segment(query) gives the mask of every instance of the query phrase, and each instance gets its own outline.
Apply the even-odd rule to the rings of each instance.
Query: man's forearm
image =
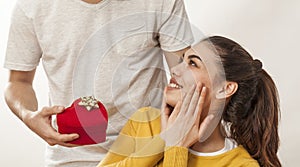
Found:
[[[43,107],[42,109],[38,111],[38,102],[32,85],[35,73],[35,69],[29,71],[17,71],[11,70],[7,87],[4,94],[7,104],[14,114],[20,118],[28,128],[29,128],[44,140],[50,145],[54,145],[58,144],[64,146],[71,147],[75,146],[67,142],[74,140],[80,136],[77,134],[60,134],[52,127],[51,120],[51,116],[63,112],[64,107],[60,106]]]
[[[32,111],[36,111],[38,108],[38,104],[36,96],[31,84],[22,82],[9,82],[4,93],[6,102],[9,107],[13,113],[17,116],[23,121],[26,114],[27,113]]]

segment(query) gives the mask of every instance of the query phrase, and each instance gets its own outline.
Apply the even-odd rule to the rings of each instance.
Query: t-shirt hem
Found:
[[[179,45],[165,46],[161,45],[162,50],[169,52],[173,52],[181,50],[186,48],[190,46],[191,46],[194,41],[194,39],[192,38],[190,39],[185,41],[185,43],[177,44]]]
[[[36,68],[38,66],[36,65],[29,65],[21,64],[13,63],[5,62],[3,67],[10,70],[25,71],[30,71]]]

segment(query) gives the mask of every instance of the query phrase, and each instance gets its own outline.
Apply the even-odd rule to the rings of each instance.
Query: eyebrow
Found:
[[[189,59],[196,58],[200,60],[201,62],[202,60],[199,56],[195,55],[189,55],[188,57]]]

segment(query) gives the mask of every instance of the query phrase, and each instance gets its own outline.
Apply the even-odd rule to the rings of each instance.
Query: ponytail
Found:
[[[234,139],[240,144],[249,152],[251,156],[259,162],[260,166],[267,167],[281,167],[280,161],[277,156],[277,153],[279,145],[278,127],[279,107],[279,102],[277,90],[275,85],[273,81],[266,71],[263,70],[257,74],[258,80],[256,88],[256,92],[253,97],[249,106],[244,108],[245,111],[248,111],[246,115],[235,113],[238,112],[244,112],[235,110],[238,104],[234,102],[236,98],[240,98],[238,92],[230,101],[230,105],[226,111],[224,115],[225,121],[231,122],[230,132],[233,139]],[[233,111],[234,110],[236,117],[234,122],[232,123],[228,113]]]

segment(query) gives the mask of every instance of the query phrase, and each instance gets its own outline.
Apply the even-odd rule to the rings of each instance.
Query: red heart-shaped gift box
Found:
[[[86,97],[82,97],[74,101],[71,106],[67,108],[61,113],[57,114],[57,118],[58,132],[64,134],[68,134],[75,133],[79,134],[79,138],[69,142],[73,144],[82,145],[94,144],[104,142],[106,139],[106,132],[108,121],[108,115],[106,110],[103,104],[91,96]]]

